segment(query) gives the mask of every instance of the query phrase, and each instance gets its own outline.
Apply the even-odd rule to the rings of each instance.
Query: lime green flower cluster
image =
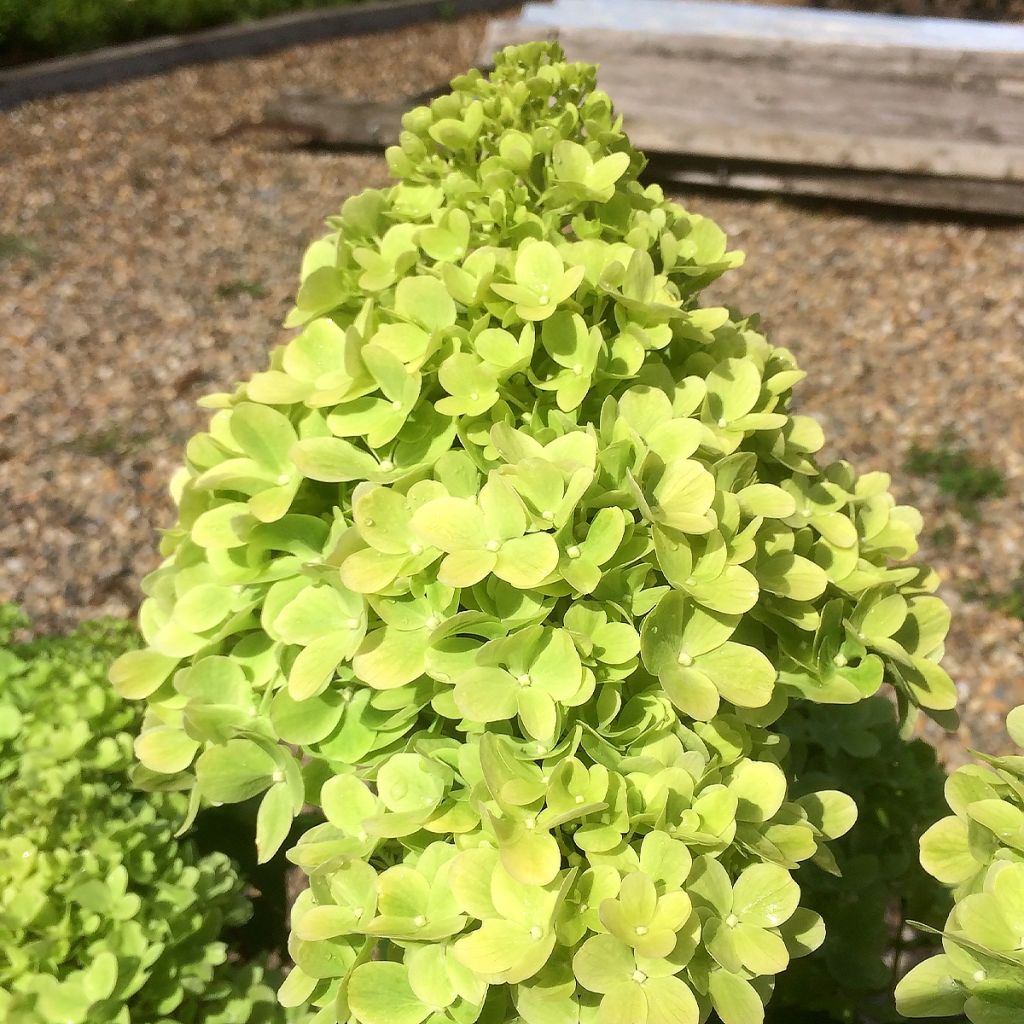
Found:
[[[256,839],[264,860],[283,844],[294,815],[311,803],[325,816],[288,854],[311,881],[295,908],[285,1003],[318,1007],[317,1023],[697,1024],[715,1011],[726,1024],[759,1024],[777,972],[822,942],[821,918],[801,907],[793,871],[854,825],[856,806],[837,790],[788,795],[785,737],[769,728],[793,700],[854,704],[891,680],[905,708],[953,709],[956,689],[937,664],[949,618],[927,570],[893,565],[915,553],[919,516],[891,499],[886,475],[815,463],[823,433],[813,420],[790,412],[791,390],[803,376],[788,351],[769,345],[753,320],[697,305],[697,291],[740,261],[717,227],[636,180],[645,160],[629,144],[591,66],[566,63],[555,45],[533,44],[500,53],[494,74],[456,78],[452,93],[406,115],[400,143],[387,154],[398,184],[351,198],[306,255],[291,325],[302,331],[232,394],[213,396],[210,429],[191,440],[173,489],[181,515],[163,541],[164,564],[146,580],[141,625],[148,648],[119,660],[111,676],[122,695],[149,701],[138,749],[142,783],[190,790],[193,807],[260,797]]]
[[[941,819],[921,839],[921,861],[928,872],[951,888],[957,901],[941,934],[944,952],[916,966],[898,985],[896,995],[900,1012],[909,1017],[937,1017],[964,1015],[973,1024],[1016,1024],[1024,1018],[1024,756],[984,757],[982,763],[960,767],[946,782],[946,797],[954,815]],[[1009,713],[1006,726],[1015,744],[1024,749],[1024,706]]]
[[[227,966],[225,945],[217,939],[222,927],[244,921],[250,908],[229,860],[218,854],[200,858],[172,835],[184,809],[181,795],[143,797],[130,791],[127,777],[138,714],[117,697],[104,682],[110,658],[133,645],[134,631],[117,624],[92,623],[70,636],[14,646],[9,639],[20,618],[10,607],[0,607],[0,1019],[11,1024],[276,1024],[285,1018],[259,967]]]

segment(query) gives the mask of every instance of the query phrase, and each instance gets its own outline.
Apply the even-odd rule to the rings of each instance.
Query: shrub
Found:
[[[305,256],[297,302],[286,323],[302,331],[234,393],[211,397],[211,428],[191,440],[173,486],[180,517],[161,543],[165,563],[146,580],[141,625],[148,648],[120,658],[111,675],[121,694],[149,702],[138,746],[140,783],[191,791],[194,805],[261,798],[256,840],[265,859],[283,842],[293,815],[309,803],[324,816],[287,854],[310,878],[295,906],[284,1002],[318,1007],[317,1022],[693,1024],[715,1011],[726,1024],[758,1024],[780,971],[821,944],[825,930],[792,876],[802,864],[837,870],[829,844],[853,826],[858,806],[828,780],[797,778],[789,735],[776,724],[790,706],[857,704],[891,681],[904,725],[919,705],[943,719],[955,705],[955,688],[938,664],[949,617],[929,570],[898,564],[915,553],[920,517],[891,499],[886,475],[815,462],[823,432],[790,406],[802,374],[789,351],[768,344],[755,320],[696,303],[699,289],[741,261],[715,225],[637,181],[645,159],[630,146],[590,66],[565,63],[557,46],[534,44],[502,52],[490,79],[473,72],[453,81],[453,93],[406,114],[400,145],[387,153],[397,184],[350,198]]]
[[[358,0],[144,0],[0,0],[0,63],[66,54],[160,34],[186,32],[220,24],[268,16],[292,10],[336,6]]]
[[[771,1007],[785,1024],[796,1024],[796,1010],[807,1012],[809,1021],[878,1022],[898,1019],[892,994],[895,983],[910,962],[933,947],[930,935],[911,939],[906,922],[916,919],[938,927],[948,912],[950,900],[938,882],[921,869],[917,851],[922,832],[944,814],[943,785],[945,775],[931,746],[919,739],[908,742],[900,736],[892,702],[880,694],[854,705],[842,707],[802,702],[791,707],[777,725],[792,745],[786,764],[796,795],[817,789],[841,789],[853,798],[859,810],[857,826],[832,845],[837,871],[815,864],[801,870],[799,877],[805,904],[823,915],[828,937],[819,954],[799,961],[781,977]]]
[[[921,839],[921,860],[926,869],[938,880],[951,887],[957,901],[941,933],[944,952],[917,965],[898,985],[895,996],[901,1012],[908,1017],[942,1017],[965,1014],[971,1024],[1018,1024],[1024,1011],[1024,758],[1019,756],[983,757],[983,763],[961,767],[946,782],[946,798],[954,813],[933,825]],[[1006,725],[1017,747],[1024,747],[1024,708],[1018,708],[1009,715]]]
[[[139,715],[112,692],[104,680],[111,657],[138,643],[133,629],[112,622],[88,624],[71,636],[17,645],[10,638],[22,619],[9,606],[0,610],[0,1017],[9,1024],[226,1024],[276,1022],[283,1018],[258,966],[227,965],[220,930],[247,917],[248,905],[229,860],[217,854],[199,859],[172,834],[185,809],[181,795],[140,796],[129,791],[127,775]]]

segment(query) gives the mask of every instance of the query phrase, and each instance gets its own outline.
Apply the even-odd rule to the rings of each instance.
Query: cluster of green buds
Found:
[[[263,860],[278,850],[303,806],[320,808],[324,818],[288,854],[311,881],[294,911],[293,970],[281,998],[317,1008],[317,1023],[695,1024],[715,1011],[726,1024],[760,1024],[775,973],[822,941],[819,917],[801,909],[793,871],[854,824],[854,803],[832,789],[788,799],[784,739],[769,728],[792,701],[855,703],[892,681],[903,708],[949,714],[956,690],[938,664],[948,619],[929,571],[897,564],[915,553],[919,516],[891,499],[886,475],[815,463],[824,436],[814,420],[790,411],[792,388],[803,376],[790,353],[767,343],[755,321],[696,304],[700,288],[740,261],[716,226],[637,181],[645,159],[630,146],[591,66],[566,63],[556,45],[532,44],[503,51],[490,78],[474,72],[453,81],[453,92],[409,113],[388,162],[399,183],[351,198],[306,255],[291,325],[302,330],[234,393],[210,397],[211,427],[191,440],[173,487],[180,519],[163,537],[164,564],[146,580],[141,626],[148,647],[117,662],[112,677],[121,694],[149,702],[137,750],[142,784],[189,790],[193,807],[260,797],[256,840]]]
[[[944,952],[917,965],[903,978],[896,991],[898,1009],[906,1016],[931,1018],[964,1015],[973,1024],[1015,1024],[1024,1015],[1024,756],[1012,755],[1001,757],[983,756],[981,762],[960,767],[946,782],[946,797],[954,814],[937,822],[921,839],[921,863],[930,874],[951,888],[957,901],[941,933]],[[1011,712],[1006,722],[1013,743],[1024,749],[1024,706]]]

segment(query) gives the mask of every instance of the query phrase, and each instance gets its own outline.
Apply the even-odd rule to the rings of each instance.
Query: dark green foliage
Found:
[[[943,437],[935,447],[912,445],[904,467],[912,474],[934,480],[940,492],[952,498],[961,514],[968,518],[976,518],[978,504],[987,499],[1005,496],[1005,479],[999,469],[980,461],[949,437]]]
[[[894,704],[882,695],[851,706],[794,705],[778,724],[791,743],[788,764],[797,794],[825,788],[840,788],[854,798],[859,810],[858,826],[831,845],[835,865],[820,857],[799,872],[798,878],[806,903],[824,916],[828,940],[816,954],[794,963],[780,978],[769,1021],[794,1024],[790,1015],[795,1007],[818,1014],[814,1019],[850,1022],[899,1020],[892,998],[893,985],[907,965],[905,957],[935,945],[928,935],[919,936],[914,950],[903,945],[904,922],[915,919],[939,927],[950,907],[949,893],[918,863],[918,843],[924,831],[947,812],[943,792],[945,774],[931,747],[922,740],[906,741],[900,736]]]
[[[217,285],[216,294],[222,299],[233,299],[245,295],[249,296],[254,299],[260,299],[266,296],[266,290],[259,282],[242,279],[233,279]]]
[[[15,609],[0,606],[0,1019],[9,1024],[267,1024],[284,1019],[259,967],[231,963],[219,936],[223,928],[243,922],[251,911],[234,867],[222,853],[199,857],[189,843],[179,843],[173,834],[185,811],[185,798],[178,794],[139,795],[131,791],[127,773],[133,759],[132,740],[138,724],[138,711],[121,701],[104,680],[111,658],[137,645],[136,632],[126,624],[109,621],[87,624],[71,635],[18,644],[14,638],[27,621]]]
[[[339,6],[355,0],[0,0],[0,64],[84,51],[102,46],[168,33],[187,32],[221,24],[258,18],[294,10]]]

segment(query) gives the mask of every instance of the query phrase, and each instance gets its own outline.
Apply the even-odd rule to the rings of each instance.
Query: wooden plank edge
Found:
[[[447,20],[472,14],[497,12],[517,6],[516,0],[389,0],[378,2],[284,14],[249,23],[227,25],[179,36],[166,36],[0,70],[0,110],[8,110],[28,101],[62,93],[90,90],[136,78],[162,73],[183,66],[264,54],[300,44],[387,31],[435,20]]]
[[[1019,183],[907,173],[868,172],[851,169],[737,160],[726,158],[654,156],[650,159],[642,177],[667,187],[693,187],[731,193],[748,193],[855,203],[884,208],[907,208],[946,214],[961,213],[1024,221],[1024,190]]]

